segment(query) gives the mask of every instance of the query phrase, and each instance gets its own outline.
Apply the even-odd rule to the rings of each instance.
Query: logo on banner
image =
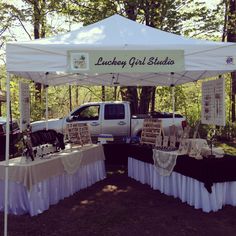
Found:
[[[226,64],[229,65],[234,65],[234,58],[232,56],[228,56],[226,59]]]
[[[71,53],[71,64],[72,70],[89,70],[89,54],[87,53]]]

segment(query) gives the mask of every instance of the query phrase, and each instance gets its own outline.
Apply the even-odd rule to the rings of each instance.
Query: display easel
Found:
[[[67,133],[69,142],[73,144],[77,144],[82,146],[88,144],[92,144],[92,142],[89,128],[87,124],[88,123],[70,123],[68,124],[67,125]]]
[[[162,121],[156,118],[149,118],[144,120],[142,132],[141,137],[141,144],[146,144],[155,146],[156,144],[156,138],[157,136],[161,136],[163,134]]]

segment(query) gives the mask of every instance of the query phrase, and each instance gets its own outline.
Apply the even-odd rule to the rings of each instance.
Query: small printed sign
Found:
[[[131,72],[135,73],[150,72],[175,72],[184,70],[184,50],[155,50],[149,51],[144,50],[134,51],[129,50],[121,51],[116,50],[114,51],[100,51],[68,51],[68,71],[72,72],[91,73],[119,73],[124,72],[128,73]]]

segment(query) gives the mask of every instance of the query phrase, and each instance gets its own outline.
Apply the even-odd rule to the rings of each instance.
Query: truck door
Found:
[[[78,110],[74,111],[71,115],[71,122],[87,123],[90,127],[91,136],[98,136],[101,132],[101,120],[100,109],[100,105],[89,105],[81,107]]]
[[[107,134],[113,134],[113,136],[127,136],[129,132],[129,119],[128,115],[127,106],[124,105],[126,104],[105,104],[104,113],[104,120],[102,126],[102,133]]]

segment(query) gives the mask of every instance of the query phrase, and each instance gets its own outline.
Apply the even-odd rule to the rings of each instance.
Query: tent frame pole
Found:
[[[48,130],[48,86],[46,86],[46,130]]]
[[[8,186],[9,180],[8,182],[9,174],[8,172],[9,168],[9,156],[10,138],[10,75],[8,71],[7,73],[6,83],[7,97],[7,113],[6,132],[6,139],[5,158],[5,185],[4,204],[4,236],[7,236],[8,222],[8,196],[9,184]]]
[[[172,96],[172,113],[173,111],[172,120],[174,126],[175,124],[175,89],[174,76],[174,72],[171,72],[170,74],[171,86],[170,84]]]
[[[175,87],[176,86],[172,85],[172,110],[173,114],[172,119],[173,117],[173,125],[175,125]]]
[[[46,96],[46,112],[45,117],[46,115],[45,119],[46,117],[46,130],[48,130],[48,87],[50,86],[46,85],[45,88],[46,92],[45,90]],[[49,72],[46,72],[45,75],[45,81],[47,81],[48,76]]]

